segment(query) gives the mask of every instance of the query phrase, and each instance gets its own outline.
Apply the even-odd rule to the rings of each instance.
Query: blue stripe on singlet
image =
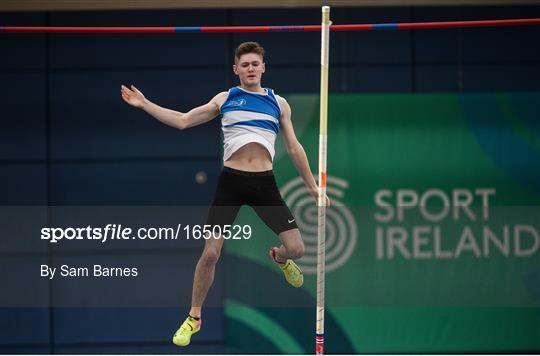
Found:
[[[274,132],[276,135],[279,131],[279,125],[274,122],[267,120],[250,120],[248,121],[244,121],[233,123],[228,125],[224,125],[223,127],[238,126],[251,126],[258,127]]]

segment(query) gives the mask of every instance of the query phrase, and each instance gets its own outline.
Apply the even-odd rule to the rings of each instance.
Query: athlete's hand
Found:
[[[310,189],[309,191],[312,196],[315,200],[315,204],[318,204],[318,188],[313,188],[315,189]],[[327,195],[326,198],[326,207],[330,207],[331,205],[331,201],[329,197]]]
[[[130,105],[135,107],[138,108],[142,108],[146,102],[146,98],[144,97],[143,93],[138,90],[134,85],[131,85],[131,89],[123,85],[121,85],[121,95],[124,101]]]

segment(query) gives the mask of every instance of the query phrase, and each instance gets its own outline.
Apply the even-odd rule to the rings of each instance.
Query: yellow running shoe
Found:
[[[189,345],[192,335],[196,333],[200,330],[202,322],[201,319],[197,320],[189,315],[181,326],[176,332],[173,337],[173,343],[178,346],[185,346]]]
[[[303,284],[303,276],[302,272],[296,263],[292,259],[287,259],[285,263],[281,263],[276,260],[276,253],[277,247],[272,247],[269,252],[269,254],[273,261],[278,264],[278,265],[283,272],[286,280],[288,283],[297,288],[301,287]]]

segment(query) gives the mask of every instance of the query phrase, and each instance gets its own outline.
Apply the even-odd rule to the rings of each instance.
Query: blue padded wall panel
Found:
[[[34,354],[50,354],[52,349],[46,345],[40,345],[32,346],[28,345],[18,346],[20,345],[14,346],[0,346],[0,354],[8,354],[12,355],[17,354],[23,355]]]
[[[294,93],[319,93],[320,89],[320,66],[313,66],[301,66],[273,68],[265,73],[263,80],[263,86],[273,88],[278,95],[284,95]],[[343,77],[349,74],[349,67],[335,66],[330,69],[329,76],[329,93],[345,91],[343,85],[347,83],[347,78]],[[356,70],[354,68],[350,70]]]
[[[412,9],[413,20],[418,22],[431,21],[454,21],[503,19],[526,18],[536,17],[540,15],[540,7],[534,6],[519,5],[521,6],[450,6],[416,7]]]
[[[41,70],[46,68],[46,36],[42,34],[27,34],[1,33],[0,50],[0,70]],[[1,26],[46,26],[46,15],[43,13],[24,13],[0,12],[0,22]]]
[[[40,272],[41,265],[46,265],[48,262],[48,257],[44,255],[39,256],[37,255],[11,255],[5,255],[0,258],[0,279],[3,285],[9,286],[9,288],[4,288],[0,294],[0,307],[27,308],[42,308],[49,306],[49,279],[46,277],[41,277]],[[27,335],[32,340],[33,336]]]
[[[4,163],[0,165],[0,175],[1,179],[0,190],[0,205],[46,205],[47,201],[47,180],[46,165],[43,163]]]
[[[393,63],[409,63],[411,60],[411,37],[409,31],[357,31],[353,32],[332,32],[331,36],[332,50],[338,54],[337,63],[370,64],[376,63],[380,64]],[[335,24],[380,23],[408,22],[410,19],[410,11],[406,8],[367,8],[357,9],[337,8],[332,10],[332,18]]]
[[[40,351],[49,352],[48,348],[44,350],[37,345],[47,344],[49,341],[50,324],[48,308],[0,308],[0,330],[3,330],[0,334],[0,353],[22,353],[22,351],[30,353],[39,353]],[[13,344],[12,348],[6,347]],[[38,346],[38,350],[33,348]],[[14,347],[18,344],[18,348]]]
[[[459,55],[460,41],[460,29],[432,29],[428,30],[414,30],[414,58],[417,63],[428,64],[441,63],[450,64],[457,63],[460,59]],[[428,7],[424,8],[414,8],[411,21],[418,22],[447,21],[460,20],[463,16],[463,8],[459,7],[449,7],[445,8],[437,7]]]
[[[45,135],[46,93],[45,74],[41,72],[22,72],[0,73],[0,96],[2,100],[2,114],[0,118],[0,159],[45,159],[45,146],[46,142]]]
[[[315,93],[320,91],[320,67],[292,68],[274,68],[267,72],[263,80],[263,85],[273,88],[277,94],[296,93]],[[330,83],[334,83],[333,78],[333,72],[330,79]]]
[[[414,50],[415,55],[414,58],[417,63],[426,64],[442,63],[449,64],[459,63],[459,54],[460,48],[459,31],[450,29],[434,29],[436,30],[424,31],[415,31]]]
[[[521,64],[509,65],[495,64],[491,65],[487,64],[466,64],[463,69],[464,87],[465,91],[509,91],[532,90],[538,90],[540,79],[540,66],[533,64]]]
[[[416,7],[412,9],[411,20],[415,22],[423,22],[446,21],[473,20],[471,19],[477,20],[481,18],[485,19],[489,16],[489,12],[493,11],[494,7],[490,7],[488,12],[486,7],[483,8],[483,14],[475,17],[468,16],[468,11],[472,11],[476,8],[472,6],[463,7],[457,6],[432,6],[430,7]]]
[[[184,112],[189,110],[193,107],[207,103],[215,94],[226,89],[224,70],[190,70],[127,72],[56,72],[51,77],[51,119],[52,123],[51,144],[51,154],[53,158],[100,158],[125,157],[220,157],[220,123],[217,119],[184,132],[161,123],[143,111],[132,107],[123,101],[120,94],[120,84],[133,84],[142,91],[147,98],[165,107]]]
[[[520,26],[516,27],[476,28],[417,31],[418,44],[417,51],[419,60],[428,59],[441,55],[447,56],[451,60],[458,57],[459,36],[461,36],[463,58],[464,62],[484,62],[489,63],[505,61],[528,61],[540,59],[540,49],[536,44],[540,35],[540,29],[536,26]],[[473,20],[506,19],[540,17],[540,7],[530,6],[506,6],[502,7],[435,7],[414,9],[414,21],[440,21]],[[438,45],[435,41],[440,41]]]
[[[342,80],[346,80],[344,87],[349,92],[406,92],[411,91],[412,85],[412,81],[410,69],[409,65],[366,65],[364,66],[357,66],[348,68],[346,73],[342,75]]]
[[[51,205],[191,205],[209,205],[215,189],[221,164],[217,161],[183,161],[167,160],[169,161],[80,163],[68,163],[56,164],[51,167],[52,172]],[[206,172],[209,180],[203,184],[198,184],[195,180],[195,175],[200,171]]]
[[[51,36],[51,44],[50,59],[52,68],[110,68],[169,67],[180,68],[184,66],[217,66],[221,67],[225,64],[227,39],[226,34],[133,34],[105,35],[93,34],[81,35],[63,34]],[[219,10],[211,10],[197,11],[193,10],[179,11],[165,10],[161,11],[126,11],[121,13],[115,12],[56,12],[51,15],[51,25],[58,26],[206,26],[226,25],[225,11]],[[204,42],[200,37],[205,35]]]
[[[329,76],[329,92],[390,92],[411,91],[412,81],[409,65],[364,65],[362,66],[338,66],[332,67]],[[320,67],[309,67],[307,68],[273,68],[271,72],[266,73],[264,80],[264,85],[273,87],[277,93],[318,93],[320,89]]]
[[[416,90],[419,92],[455,92],[459,91],[459,84],[458,86],[459,79],[458,66],[456,65],[435,64],[431,65],[425,64],[416,66],[415,71],[415,80]]]
[[[47,226],[47,207],[43,206],[0,206],[0,253],[47,253],[49,247],[46,242],[40,240],[40,232],[43,227]]]
[[[394,7],[335,7],[331,9],[331,20],[336,24],[386,23],[406,22],[410,21],[411,11],[410,7]],[[319,11],[319,17],[318,22],[320,22],[320,8]]]
[[[540,37],[540,30],[539,26],[522,26],[518,27],[484,28],[463,30],[463,58],[464,62],[479,62],[490,63],[504,61],[540,61],[540,47],[538,44]]]
[[[376,32],[362,32],[336,33],[333,37],[333,45],[332,49],[339,53],[339,58],[338,63],[366,64],[411,63],[411,40],[410,33],[405,31],[397,32],[396,31],[390,32],[378,31]]]

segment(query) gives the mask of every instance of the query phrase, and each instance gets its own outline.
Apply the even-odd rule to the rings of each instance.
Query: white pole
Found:
[[[330,10],[330,6],[322,6],[322,13],[321,42],[321,75],[320,98],[320,127],[319,150],[319,174],[318,217],[318,238],[317,261],[317,294],[316,329],[316,355],[324,355],[324,312],[325,280],[325,239],[326,207],[327,145],[327,122],[328,100],[328,83],[329,61],[329,42]]]

